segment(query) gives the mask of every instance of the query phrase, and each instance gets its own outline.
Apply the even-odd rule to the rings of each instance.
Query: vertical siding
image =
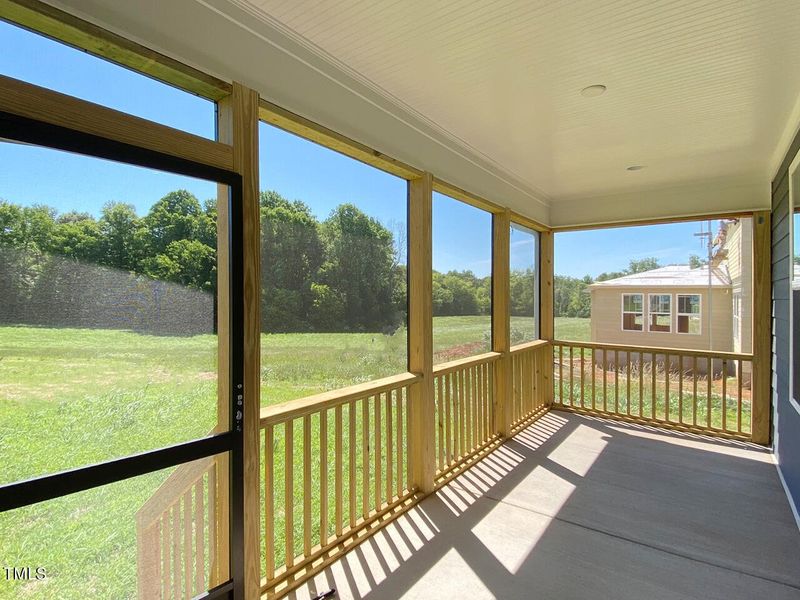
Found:
[[[792,265],[789,231],[792,217],[789,195],[788,168],[795,155],[800,149],[800,134],[798,134],[784,160],[772,185],[772,287],[773,333],[772,382],[773,402],[775,409],[775,448],[780,468],[795,503],[795,508],[800,512],[800,462],[800,416],[789,400],[789,354],[790,332],[789,309],[790,276]]]

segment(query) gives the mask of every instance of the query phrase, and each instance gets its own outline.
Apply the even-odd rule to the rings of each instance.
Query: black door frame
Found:
[[[244,340],[242,177],[237,173],[195,162],[186,159],[0,111],[0,138],[47,147],[188,176],[228,185],[229,221],[228,238],[230,286],[230,431],[142,453],[0,486],[0,512],[6,511],[116,482],[225,452],[229,452],[230,468],[229,492],[230,564],[230,580],[196,597],[207,599],[228,598],[235,600],[243,598],[244,561],[243,534],[244,527],[243,418],[247,405],[243,386]]]

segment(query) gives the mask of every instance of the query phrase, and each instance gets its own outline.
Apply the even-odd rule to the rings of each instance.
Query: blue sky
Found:
[[[213,103],[0,21],[0,73],[213,139],[215,109]],[[60,211],[77,210],[98,215],[103,204],[111,200],[132,203],[141,215],[169,191],[185,187],[202,201],[215,196],[216,191],[213,183],[56,151],[10,143],[0,143],[0,162],[3,166],[0,182],[0,199],[26,205],[46,203]],[[260,172],[262,189],[274,189],[286,197],[304,201],[321,220],[339,203],[351,202],[395,231],[405,229],[407,218],[405,181],[262,123],[260,130]],[[670,225],[566,233],[555,235],[555,273],[580,276],[625,268],[631,258],[655,256],[663,263],[686,262],[690,253],[703,254],[698,240],[691,235],[700,229],[696,222]],[[485,212],[436,193],[433,207],[434,268],[441,271],[470,269],[480,276],[489,274],[491,266],[491,216]],[[525,268],[533,264],[533,237],[517,230],[512,233],[511,268]]]
[[[690,255],[695,254],[702,257],[707,254],[707,250],[701,244],[701,239],[694,236],[701,228],[701,222],[685,222],[668,224],[578,231],[555,234],[554,251],[554,270],[556,274],[582,277],[587,274],[594,277],[605,271],[621,270],[627,267],[630,260],[651,257],[656,257],[662,265],[675,264],[686,264]],[[720,222],[712,221],[712,232],[716,233]],[[703,222],[703,227],[708,231],[708,222]]]

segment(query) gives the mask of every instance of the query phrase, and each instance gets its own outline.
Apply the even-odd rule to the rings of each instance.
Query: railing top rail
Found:
[[[208,471],[214,465],[215,457],[212,456],[179,465],[159,487],[155,492],[142,506],[136,513],[136,520],[139,527],[147,527],[153,523],[178,499]]]
[[[548,340],[544,340],[540,339],[516,345],[511,347],[509,351],[513,354],[543,347],[550,345],[552,343]]]
[[[482,354],[435,365],[433,368],[433,375],[437,376],[470,367],[474,365],[492,362],[500,358],[502,354],[498,352],[488,352]]]
[[[594,342],[571,341],[563,340],[554,340],[551,345],[556,346],[577,347],[595,349],[602,349],[651,354],[651,353],[660,354],[691,356],[732,360],[753,361],[753,354],[741,353],[736,353],[724,351],[686,349],[665,347],[652,347],[646,346],[613,344]]]
[[[385,391],[401,388],[417,382],[421,377],[416,374],[409,372],[397,375],[322,393],[262,408],[260,414],[260,428],[288,421],[347,403],[352,400],[375,395]]]

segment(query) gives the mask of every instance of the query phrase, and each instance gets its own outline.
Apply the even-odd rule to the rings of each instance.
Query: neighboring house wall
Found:
[[[709,313],[708,288],[649,287],[648,288],[613,286],[614,287],[592,289],[591,341],[613,344],[663,347],[705,350],[709,348]],[[730,351],[732,347],[732,297],[730,288],[720,286],[713,289],[711,315],[713,330],[713,350]],[[677,314],[677,294],[699,294],[701,298],[701,335],[676,333]],[[647,314],[648,302],[647,297],[649,293],[672,294],[672,333],[647,331],[648,318]],[[644,294],[645,312],[644,316],[645,326],[643,331],[628,331],[622,329],[622,294],[639,293]]]
[[[800,512],[800,413],[790,401],[789,373],[790,313],[789,295],[792,264],[790,241],[790,228],[792,217],[789,194],[789,166],[800,148],[800,133],[794,140],[772,184],[772,288],[773,310],[773,358],[772,395],[774,411],[773,436],[778,465],[788,490],[793,499],[796,512]]]
[[[740,297],[740,330],[738,336],[734,335],[732,348],[733,352],[748,353],[752,352],[752,219],[741,219],[735,224],[730,226],[725,246],[728,252],[726,261],[731,282],[732,295]]]

